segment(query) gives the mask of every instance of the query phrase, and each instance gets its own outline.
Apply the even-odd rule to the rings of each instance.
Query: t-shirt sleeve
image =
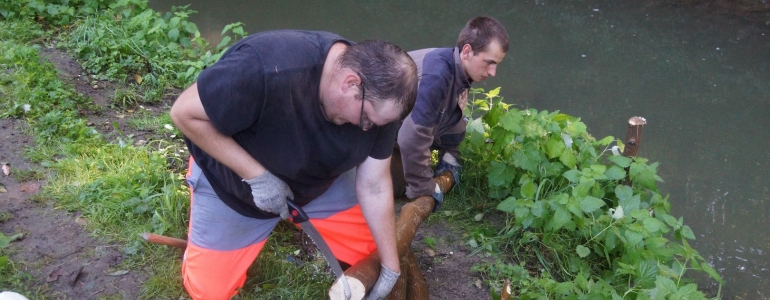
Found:
[[[392,122],[387,125],[378,128],[378,134],[373,148],[369,155],[370,157],[381,160],[390,157],[392,154],[393,149],[398,131],[399,126],[398,122]]]
[[[197,80],[199,95],[206,113],[214,127],[221,133],[227,136],[231,136],[247,128],[258,121],[265,97],[265,82],[260,58],[254,50],[246,44],[228,52],[216,63],[201,72]]]

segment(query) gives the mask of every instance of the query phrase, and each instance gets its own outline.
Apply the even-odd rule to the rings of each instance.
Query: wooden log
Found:
[[[512,293],[510,284],[510,280],[506,279],[504,284],[500,300],[510,300],[510,298]]]
[[[407,251],[411,252],[411,245],[417,230],[421,224],[431,213],[435,204],[435,200],[430,196],[422,196],[403,206],[399,215],[396,221],[396,227],[397,249],[399,257],[403,257]],[[380,273],[381,263],[378,252],[375,251],[345,271],[345,276],[347,276],[349,282],[360,282],[364,286],[366,291],[370,290],[378,278]],[[446,171],[435,178],[442,190],[447,191],[454,185],[454,179],[450,171]],[[329,295],[331,299],[345,299],[332,297],[332,290],[341,290],[341,287],[335,287],[340,283],[335,283],[330,290]],[[366,294],[359,294],[353,293],[351,299],[362,299]],[[412,263],[417,263],[416,260]]]
[[[641,142],[642,130],[643,126],[646,125],[646,119],[642,117],[637,116],[631,117],[628,121],[628,123],[625,148],[622,155],[626,157],[633,157],[637,156],[638,150]],[[627,175],[623,183],[625,185],[630,186],[631,182],[629,172],[629,168],[626,168],[626,173]]]
[[[635,116],[628,120],[628,124],[625,147],[623,152],[623,156],[630,157],[636,156],[638,151],[639,146],[641,142],[642,128],[646,123],[646,119],[642,117]]]
[[[407,251],[405,257],[407,261],[408,271],[409,275],[407,279],[407,291],[406,300],[427,300],[429,296],[429,292],[427,283],[422,274],[419,267],[419,263],[414,255],[413,251]]]
[[[187,242],[186,240],[169,237],[146,232],[141,234],[142,238],[146,241],[158,244],[176,247],[184,250],[187,246]]]

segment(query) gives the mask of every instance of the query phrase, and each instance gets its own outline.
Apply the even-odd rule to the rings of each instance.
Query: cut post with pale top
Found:
[[[394,287],[391,294],[387,299],[428,299],[428,290],[427,285],[419,269],[418,263],[411,251],[411,245],[417,230],[421,224],[431,213],[435,205],[435,200],[430,196],[422,196],[403,206],[396,222],[397,249],[401,262],[402,277]],[[366,288],[362,291],[352,291],[351,299],[357,300],[364,298],[366,292],[373,287],[380,274],[381,263],[378,252],[375,251],[345,271],[345,273],[352,290],[354,285],[360,284]],[[454,179],[450,171],[446,171],[434,178],[443,191],[448,191],[454,184]],[[342,289],[336,281],[330,290],[329,295],[331,300],[343,299]]]

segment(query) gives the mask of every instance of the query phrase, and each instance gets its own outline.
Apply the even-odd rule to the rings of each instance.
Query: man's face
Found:
[[[488,46],[485,51],[475,51],[475,53],[467,43],[461,50],[461,61],[463,69],[468,77],[475,82],[485,81],[489,77],[495,77],[497,65],[502,61],[506,54],[502,49],[497,41],[493,40]]]
[[[358,124],[365,132],[375,126],[383,126],[391,122],[398,120],[400,116],[400,108],[396,106],[394,100],[384,102],[379,109],[375,109],[370,101],[363,99],[363,100],[359,114]]]

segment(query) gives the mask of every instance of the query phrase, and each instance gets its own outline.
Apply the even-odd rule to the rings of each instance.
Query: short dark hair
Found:
[[[485,16],[480,16],[474,18],[467,22],[465,26],[460,33],[457,42],[457,47],[461,49],[465,44],[469,44],[474,52],[479,52],[487,50],[488,46],[493,40],[497,40],[503,52],[507,53],[509,46],[509,41],[507,32],[503,25],[494,18]]]
[[[377,40],[368,40],[349,46],[339,59],[339,65],[350,69],[358,73],[366,90],[367,98],[375,109],[381,107],[382,103],[389,99],[395,99],[396,104],[400,106],[402,119],[409,113],[414,105],[417,93],[418,78],[416,65],[410,56],[399,47],[391,43]]]

